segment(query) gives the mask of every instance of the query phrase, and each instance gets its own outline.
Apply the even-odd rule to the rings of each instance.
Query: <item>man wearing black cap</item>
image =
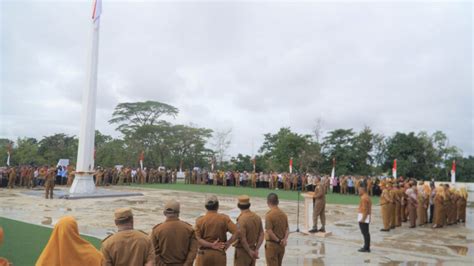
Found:
[[[196,256],[198,243],[195,236],[195,232],[191,225],[179,219],[180,207],[180,203],[174,200],[170,200],[165,205],[163,214],[166,216],[166,221],[155,226],[150,236],[155,250],[155,255],[156,265],[177,265],[192,266]]]
[[[195,227],[196,237],[199,244],[199,248],[196,263],[197,266],[206,266],[210,265],[217,266],[226,266],[226,250],[237,238],[237,227],[226,214],[218,213],[219,202],[216,196],[211,196],[206,199],[205,204],[207,211],[205,215],[197,218]],[[227,239],[227,232],[231,232],[232,236],[228,241]]]

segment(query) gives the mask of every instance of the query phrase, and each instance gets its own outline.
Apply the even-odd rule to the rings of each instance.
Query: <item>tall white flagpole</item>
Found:
[[[93,15],[91,25],[91,38],[90,55],[87,72],[87,80],[88,84],[84,88],[83,93],[81,119],[76,170],[75,178],[70,190],[70,194],[91,194],[95,192],[95,184],[93,179],[94,169],[94,160],[95,124],[96,105],[97,83],[98,59],[99,34],[100,24],[101,0],[96,0],[94,3]]]

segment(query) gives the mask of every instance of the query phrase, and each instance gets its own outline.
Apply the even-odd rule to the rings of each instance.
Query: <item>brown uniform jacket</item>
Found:
[[[240,242],[240,240],[244,235],[251,250],[255,250],[259,237],[263,231],[263,227],[261,218],[255,213],[249,210],[241,213],[237,219],[237,224],[240,231],[240,235],[239,240],[235,246],[238,247],[244,247]]]
[[[265,218],[265,229],[268,230],[272,230],[275,235],[280,239],[284,238],[288,229],[288,219],[286,214],[277,207],[275,207],[266,213]],[[265,237],[266,240],[270,240],[270,238],[267,234]]]
[[[383,205],[381,206],[388,204],[392,202],[393,200],[388,189],[386,187],[382,192],[382,193],[380,197],[380,205]]]
[[[320,202],[325,203],[325,188],[323,183],[321,181],[320,183],[316,185],[314,192],[314,197],[316,201],[322,201]]]
[[[366,217],[371,214],[372,204],[370,197],[366,194],[365,194],[361,196],[358,209],[358,212],[362,214],[362,221],[365,221]]]
[[[325,197],[326,191],[323,182],[320,182],[320,183],[316,185],[314,192],[314,196],[313,196],[315,200],[314,209],[316,210],[313,212],[318,213],[322,213],[320,212],[324,209],[326,202]]]
[[[397,189],[393,188],[390,190],[389,191],[390,195],[392,199],[392,203],[394,203],[394,204],[398,202],[400,202],[399,194]]]
[[[227,231],[233,234],[237,232],[237,227],[231,220],[228,215],[218,213],[215,211],[209,211],[203,216],[197,218],[195,227],[196,239],[202,239],[208,242],[212,243],[218,240],[221,242],[227,241]]]
[[[125,231],[120,231],[108,237],[102,241],[101,251],[104,257],[104,266],[128,266],[132,265],[137,266],[143,266],[149,261],[155,261],[155,255],[152,243],[149,237],[143,232],[136,230],[123,230]]]
[[[158,265],[164,264],[183,265],[193,265],[193,262],[196,256],[198,243],[195,234],[195,232],[191,225],[183,221],[179,220],[179,218],[168,218],[165,222],[155,226],[150,236],[155,250],[155,260]]]

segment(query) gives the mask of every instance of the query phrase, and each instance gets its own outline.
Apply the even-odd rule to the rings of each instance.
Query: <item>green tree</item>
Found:
[[[288,171],[290,158],[293,158],[293,166],[295,170],[298,170],[300,163],[300,158],[311,142],[311,135],[302,135],[291,131],[290,128],[282,128],[275,134],[268,133],[264,135],[264,142],[259,151],[267,160],[270,170],[279,171]]]
[[[147,101],[145,102],[121,103],[117,105],[112,115],[112,119],[108,122],[114,124],[118,124],[117,130],[126,135],[132,131],[134,131],[138,128],[144,126],[153,126],[163,121],[159,119],[165,115],[174,117],[178,114],[178,110],[176,107],[156,101]]]
[[[371,153],[373,149],[374,145],[374,135],[369,127],[365,127],[364,129],[355,136],[353,145],[352,150],[350,153],[352,155],[351,168],[353,174],[368,175],[372,173],[372,164],[374,163],[374,159]]]
[[[355,138],[355,134],[352,129],[338,129],[330,132],[328,134],[324,139],[323,144],[323,153],[326,161],[322,169],[326,173],[330,173],[332,166],[332,158],[336,158],[336,167],[337,175],[342,175],[349,174],[353,172],[353,159]]]
[[[232,157],[230,161],[232,165],[232,170],[235,171],[243,172],[244,171],[251,172],[253,171],[253,167],[252,158],[250,155],[243,155],[239,153],[236,157]]]
[[[44,161],[44,163],[51,165],[56,164],[58,160],[62,158],[66,159],[70,159],[71,163],[75,162],[77,154],[78,140],[73,136],[69,136],[65,134],[60,133],[49,136],[44,137],[40,142],[39,140],[38,154]]]
[[[18,138],[17,142],[17,146],[15,150],[15,159],[18,164],[23,165],[42,165],[47,163],[41,155],[40,157],[38,152],[39,146],[39,142],[34,138]]]
[[[99,148],[96,153],[96,163],[95,161],[96,166],[108,167],[112,167],[116,165],[131,165],[128,157],[129,153],[126,145],[124,141],[120,139],[113,139],[106,142],[99,146]]]

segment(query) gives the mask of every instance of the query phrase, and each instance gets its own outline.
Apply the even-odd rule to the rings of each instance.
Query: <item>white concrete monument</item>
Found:
[[[95,119],[96,107],[97,81],[98,57],[100,18],[102,8],[102,4],[101,0],[94,0],[91,28],[92,32],[91,36],[92,40],[90,48],[90,55],[87,72],[87,77],[88,84],[84,88],[83,93],[81,119],[76,169],[75,178],[70,190],[70,194],[93,194],[96,190],[93,178],[94,168]]]

